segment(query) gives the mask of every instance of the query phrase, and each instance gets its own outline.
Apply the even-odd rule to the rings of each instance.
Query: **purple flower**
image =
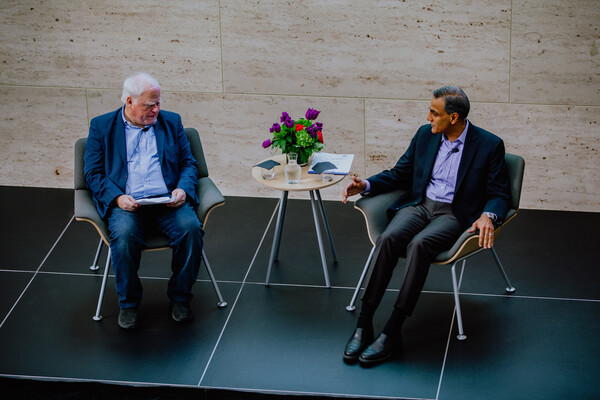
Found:
[[[281,118],[280,117],[280,122],[284,122],[289,119],[291,119],[288,113],[287,112],[283,112]]]
[[[320,112],[321,111],[315,110],[317,109],[308,108],[305,115],[306,119],[311,120],[315,120],[318,116]]]
[[[324,130],[321,128],[323,128],[323,124],[319,122],[317,122],[315,123],[316,129],[316,131],[320,131]]]
[[[275,132],[279,133],[281,131],[281,127],[278,123],[274,123],[270,130],[271,133]]]
[[[295,127],[294,121],[290,118],[289,118],[284,121],[282,121],[287,128],[291,128],[290,129]]]
[[[270,139],[265,140],[262,144],[263,148],[268,148],[272,143]]]
[[[317,138],[317,131],[319,130],[314,124],[306,129],[307,133],[309,133],[312,138]]]

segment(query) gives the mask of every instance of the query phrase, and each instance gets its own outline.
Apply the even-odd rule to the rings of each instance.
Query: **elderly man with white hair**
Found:
[[[123,329],[131,329],[139,325],[138,309],[142,298],[142,286],[138,274],[141,252],[145,247],[145,235],[151,227],[158,229],[169,237],[169,243],[173,250],[172,261],[172,276],[168,284],[167,295],[170,300],[172,318],[177,322],[187,321],[192,318],[190,303],[192,296],[191,289],[196,280],[201,260],[203,230],[195,212],[198,202],[196,191],[198,176],[198,166],[191,153],[189,144],[179,114],[160,110],[161,96],[160,87],[156,79],[145,73],[138,73],[124,80],[122,99],[123,106],[116,110],[91,119],[84,160],[84,170],[86,183],[92,193],[95,204],[101,216],[107,221],[110,233],[111,259],[114,271],[120,311],[118,322]],[[164,204],[142,205],[144,198],[170,197]]]

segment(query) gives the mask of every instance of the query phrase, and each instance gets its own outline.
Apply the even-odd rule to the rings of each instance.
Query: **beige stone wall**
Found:
[[[426,115],[432,89],[448,84],[462,85],[472,101],[471,121],[503,137],[508,151],[520,154],[527,160],[522,207],[527,208],[600,212],[600,54],[600,9],[598,0],[457,0],[438,2],[407,0],[314,0],[310,1],[244,0],[117,1],[99,0],[0,0],[0,184],[66,188],[72,187],[73,141],[87,134],[90,118],[118,107],[122,82],[127,75],[142,70],[155,75],[163,87],[163,108],[181,113],[185,125],[196,127],[201,133],[211,175],[226,196],[279,196],[251,179],[250,166],[271,154],[260,145],[269,136],[268,129],[284,110],[298,118],[309,106],[322,111],[319,119],[325,126],[326,152],[355,153],[353,172],[363,177],[393,165]],[[323,198],[339,199],[341,184],[323,191]]]

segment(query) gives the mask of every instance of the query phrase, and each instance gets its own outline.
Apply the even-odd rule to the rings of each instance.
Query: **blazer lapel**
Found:
[[[121,112],[117,112],[116,115],[113,132],[115,136],[114,139],[114,143],[116,143],[116,148],[118,155],[122,158],[123,165],[127,166],[127,157],[126,142],[124,122],[123,121]]]
[[[158,155],[160,164],[163,165],[164,148],[165,136],[165,131],[163,127],[163,125],[159,119],[154,125],[154,133],[156,141]]]
[[[457,180],[455,188],[455,193],[459,188],[461,183],[467,172],[475,154],[478,146],[479,139],[475,131],[473,123],[469,123],[469,128],[467,132],[467,136],[465,142],[461,159],[457,175]]]
[[[424,170],[423,174],[424,182],[428,183],[432,172],[440,145],[441,145],[441,136],[431,133],[432,138],[427,145],[425,152],[426,156],[424,162]]]

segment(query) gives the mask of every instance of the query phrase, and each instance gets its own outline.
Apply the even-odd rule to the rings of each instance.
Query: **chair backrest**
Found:
[[[524,159],[520,156],[514,154],[506,153],[505,155],[505,159],[510,179],[512,200],[511,198],[511,208],[515,210],[519,209],[520,200],[522,187],[525,163]]]
[[[86,141],[86,138],[80,138],[75,142],[74,167],[74,190],[87,190],[84,172],[84,157]],[[208,170],[202,146],[198,132],[195,128],[184,128],[185,132],[189,142],[191,151],[198,164],[199,174],[199,178],[208,177]]]
[[[85,190],[87,189],[85,181],[84,168],[84,156],[85,150],[86,138],[81,138],[76,141],[75,145],[74,164],[74,190]]]
[[[198,164],[199,175],[198,178],[208,177],[208,171],[207,164],[205,159],[201,142],[198,132],[195,128],[184,128],[187,137],[190,144],[190,148],[193,156],[196,160]]]

